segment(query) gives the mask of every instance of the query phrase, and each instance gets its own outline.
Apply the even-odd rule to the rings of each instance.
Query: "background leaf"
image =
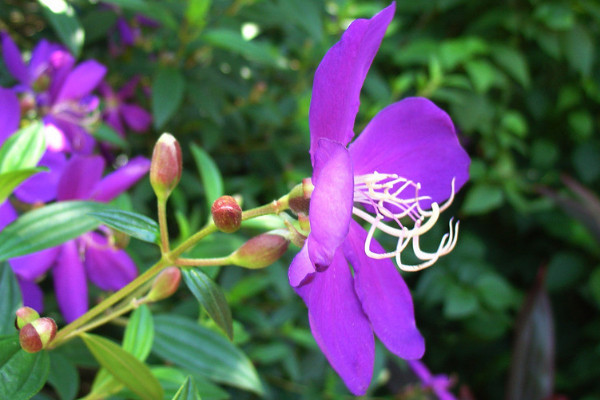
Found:
[[[28,353],[21,349],[18,337],[18,335],[0,337],[0,399],[21,400],[28,400],[43,387],[48,375],[50,366],[49,356],[47,351],[42,351],[35,353]]]
[[[231,312],[224,293],[221,288],[198,268],[191,269],[182,269],[183,275],[186,284],[202,306],[213,320],[226,334],[229,339],[233,341],[233,326]]]
[[[191,320],[175,315],[159,315],[154,317],[156,331],[153,352],[157,355],[186,369],[203,375],[214,381],[224,383],[260,394],[264,391],[255,369],[251,362],[240,350],[219,334],[199,325]]]
[[[183,384],[172,399],[173,400],[200,400],[200,397],[198,393],[194,383],[191,377],[187,377]]]
[[[75,57],[79,57],[85,38],[85,33],[78,19],[72,6],[65,0],[38,0],[46,16],[54,29],[63,42],[69,49]]]
[[[152,314],[149,308],[145,305],[142,305],[135,310],[134,310],[129,319],[123,340],[123,349],[131,354],[137,359],[143,362],[151,352],[154,335],[154,326]]]
[[[153,80],[152,87],[152,112],[155,129],[160,129],[170,120],[180,105],[183,99],[185,81],[181,72],[175,68],[161,68],[157,73]]]
[[[21,292],[14,274],[10,266],[7,262],[0,262],[0,335],[13,334],[16,330],[15,326],[16,310],[22,306]]]
[[[143,399],[146,400],[160,400],[163,396],[163,390],[158,381],[145,364],[140,361],[113,342],[100,336],[89,334],[82,334],[81,337],[90,351],[103,368],[109,371],[111,375]]]
[[[224,188],[223,179],[218,167],[206,151],[205,151],[200,147],[192,143],[191,148],[192,154],[196,163],[197,168],[202,180],[205,192],[206,202],[210,214],[210,209],[215,200],[224,194]]]

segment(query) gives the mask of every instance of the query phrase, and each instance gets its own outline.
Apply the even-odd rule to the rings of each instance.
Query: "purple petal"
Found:
[[[126,165],[108,175],[101,180],[92,193],[91,198],[97,201],[104,202],[108,202],[120,194],[128,189],[133,185],[147,173],[150,167],[150,160],[141,156],[137,156],[129,161]]]
[[[95,187],[100,181],[105,165],[103,158],[99,156],[82,156],[74,155],[68,162],[58,183],[57,198],[61,201],[77,199],[89,199]]]
[[[288,271],[289,282],[292,287],[296,288],[310,282],[313,278],[316,271],[308,255],[307,245],[305,244],[302,248],[300,252],[296,255],[292,262]]]
[[[68,150],[83,155],[88,155],[93,152],[95,144],[95,140],[87,131],[77,124],[72,122],[60,115],[55,115],[51,116],[47,116],[44,120],[46,125],[50,117],[54,128],[62,135],[62,139],[66,138],[68,143],[64,146]]]
[[[135,91],[140,80],[140,76],[135,76],[122,86],[119,90],[117,95],[120,100],[125,100],[130,98],[134,96],[135,92]]]
[[[142,132],[148,129],[152,121],[152,117],[150,113],[149,113],[141,107],[136,105],[128,104],[121,104],[120,110],[122,117],[126,123],[133,131],[138,132]]]
[[[53,269],[54,287],[59,308],[67,323],[70,323],[85,313],[88,308],[88,292],[85,271],[80,257],[77,240],[72,240],[65,243],[61,246],[61,251],[57,263]]]
[[[425,349],[424,339],[418,330],[416,326],[412,300],[410,292],[399,272],[390,259],[377,260],[367,257],[364,250],[367,233],[357,222],[351,221],[350,232],[343,246],[343,252],[352,265],[355,273],[354,278],[354,286],[363,308],[368,317],[377,336],[391,352],[405,359],[417,359],[423,356]],[[371,241],[371,247],[375,252],[384,253],[383,248],[375,241]]]
[[[34,308],[40,315],[43,311],[43,293],[40,287],[34,282],[29,281],[21,279],[17,275],[17,279],[21,292],[24,306]]]
[[[313,163],[319,139],[327,138],[347,145],[354,135],[353,129],[360,102],[360,92],[365,78],[389,24],[393,17],[395,10],[395,2],[369,20],[361,19],[355,20],[346,31],[339,42],[334,45],[327,53],[321,62],[315,74],[309,116],[309,120],[311,136],[311,145],[310,152]]]
[[[90,232],[86,237],[85,267],[90,280],[99,287],[104,290],[118,290],[133,280],[137,275],[137,269],[134,263],[127,253],[123,250],[112,248],[104,236],[94,232]]]
[[[20,116],[20,107],[17,95],[11,90],[0,87],[0,145],[2,145],[7,138],[15,132],[16,132],[19,126]]]
[[[60,253],[60,247],[53,247],[33,253],[18,257],[13,258],[9,260],[9,263],[16,274],[24,279],[32,281],[42,276],[55,262]]]
[[[432,102],[424,98],[408,98],[388,106],[376,115],[363,132],[349,147],[350,152],[355,168],[355,176],[376,172],[383,173],[393,173],[421,184],[419,195],[431,196],[432,201],[442,202],[451,195],[451,180],[456,177],[455,192],[467,181],[470,158],[460,144],[449,116]],[[431,201],[421,201],[423,208],[428,208]],[[409,192],[406,197],[411,197]]]
[[[3,58],[8,71],[20,82],[27,85],[30,83],[29,80],[28,71],[24,63],[19,50],[12,38],[6,32],[1,32],[0,35],[2,39]]]
[[[61,152],[46,151],[38,165],[47,167],[49,171],[39,172],[28,179],[17,188],[15,195],[22,201],[29,203],[46,202],[56,199],[58,183],[67,162],[65,155]]]
[[[18,215],[8,200],[6,200],[2,203],[0,203],[0,231],[9,224],[16,219]]]
[[[36,80],[44,73],[49,73],[49,67],[56,65],[56,61],[54,61],[54,65],[52,65],[51,59],[53,58],[56,60],[59,54],[62,60],[61,65],[70,65],[72,66],[75,60],[72,56],[59,45],[49,42],[44,39],[42,39],[35,47],[32,52],[30,61],[29,62],[29,78],[32,84]],[[53,81],[56,79],[53,75]]]
[[[101,82],[106,72],[106,67],[99,63],[93,60],[89,60],[79,64],[76,68],[72,70],[66,78],[56,98],[56,102],[81,99],[83,97],[91,93],[94,88]]]
[[[354,291],[351,272],[343,256],[341,251],[337,251],[328,269],[324,272],[316,273],[313,281],[302,287],[303,297],[309,310],[309,320],[312,333],[319,346],[332,366],[344,381],[346,385],[353,394],[360,395],[365,393],[369,385],[373,371],[374,359],[374,340],[372,330],[368,320],[362,310],[361,305]]]
[[[117,21],[117,28],[118,28],[122,43],[126,46],[130,46],[134,44],[136,35],[132,29],[129,25],[126,19],[120,16]]]
[[[121,121],[121,118],[119,114],[118,109],[107,109],[103,118],[106,122],[111,127],[122,136],[125,136],[125,129]]]
[[[352,166],[347,149],[343,145],[326,139],[321,139],[315,155],[315,167],[313,175],[313,183],[315,188],[311,196],[309,218],[311,230],[307,240],[308,252],[311,260],[319,271],[328,266],[336,250],[345,239],[352,213],[353,197],[353,179]]]

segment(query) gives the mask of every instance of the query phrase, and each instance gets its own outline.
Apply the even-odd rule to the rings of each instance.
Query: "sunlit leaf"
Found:
[[[72,6],[65,0],[38,0],[44,13],[55,31],[62,41],[77,58],[80,54],[85,38],[85,33],[78,19]]]

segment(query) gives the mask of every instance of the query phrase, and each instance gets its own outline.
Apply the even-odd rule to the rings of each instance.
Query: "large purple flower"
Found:
[[[118,290],[132,280],[137,274],[137,268],[125,251],[115,246],[110,231],[101,228],[96,232],[90,232],[56,247],[8,260],[19,280],[25,304],[39,310],[41,306],[41,291],[34,283],[51,268],[59,308],[68,323],[88,310],[87,278],[103,290]],[[148,159],[141,157],[132,158],[129,163],[112,173],[102,178],[105,162],[100,156],[81,156],[75,155],[65,165],[56,188],[56,197],[58,201],[75,200],[89,200],[108,202],[130,187],[148,172],[150,164]],[[16,213],[7,201],[0,208],[0,227],[16,218]]]
[[[28,65],[25,64],[17,47],[8,34],[0,33],[2,41],[3,57],[8,70],[19,83],[12,89],[21,94],[21,104],[27,108],[35,108],[44,122],[48,146],[52,151],[69,151],[87,154],[91,153],[95,142],[93,138],[86,130],[98,117],[99,113],[93,113],[98,109],[99,99],[91,93],[102,80],[106,72],[106,67],[93,60],[88,60],[76,65],[74,57],[60,46],[43,40],[34,48]]]
[[[358,109],[361,87],[395,10],[394,3],[369,20],[359,19],[352,23],[339,42],[328,51],[315,73],[309,119],[311,136],[310,152],[313,170],[309,218],[311,231],[303,247],[290,265],[289,280],[308,307],[311,330],[319,346],[331,364],[354,394],[364,394],[370,384],[374,360],[374,332],[390,351],[404,359],[418,359],[424,354],[424,340],[416,326],[410,292],[390,258],[395,257],[401,269],[414,270],[426,267],[451,250],[456,242],[456,228],[451,224],[449,233],[443,237],[438,249],[431,254],[420,249],[419,236],[428,231],[468,177],[469,157],[459,144],[452,122],[446,113],[425,98],[408,98],[385,108],[372,120],[357,139],[349,145],[354,136],[353,127]],[[394,251],[386,253],[372,235],[378,230],[395,238],[397,245]],[[400,254],[411,241],[416,256],[423,262],[413,266],[403,264]],[[370,224],[368,231],[351,218],[353,214]]]

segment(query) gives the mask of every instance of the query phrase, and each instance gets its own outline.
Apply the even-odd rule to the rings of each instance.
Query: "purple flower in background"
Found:
[[[41,292],[34,282],[51,269],[59,308],[67,322],[72,321],[87,311],[88,303],[87,278],[103,290],[118,290],[137,276],[137,269],[134,263],[124,250],[117,248],[112,242],[110,231],[101,229],[96,232],[90,232],[56,247],[8,260],[19,280],[25,304],[39,310],[42,303]],[[56,197],[58,201],[75,200],[90,200],[102,202],[108,202],[129,188],[148,172],[151,161],[142,157],[133,158],[124,166],[102,178],[105,162],[100,156],[83,156],[75,155],[65,165],[56,187]],[[15,219],[17,214],[7,201],[0,207],[0,222],[6,224]]]
[[[16,132],[19,126],[20,118],[20,110],[17,96],[14,91],[0,87],[0,147],[9,136]]]
[[[456,400],[456,398],[449,390],[453,383],[452,379],[445,375],[432,375],[428,368],[423,362],[416,360],[407,361],[407,363],[421,381],[424,387],[431,388],[438,398],[440,400]]]
[[[140,78],[134,78],[127,83],[116,93],[107,83],[103,82],[99,85],[98,90],[104,98],[106,105],[102,116],[106,123],[118,132],[121,136],[125,136],[126,131],[125,126],[133,131],[139,133],[146,131],[150,126],[152,119],[151,115],[141,107],[129,101],[134,97],[136,87]]]
[[[56,151],[67,151],[90,154],[96,141],[85,129],[97,120],[99,115],[96,111],[100,101],[91,93],[102,80],[107,68],[92,59],[76,65],[74,57],[60,46],[43,40],[35,47],[28,65],[25,64],[17,47],[8,34],[2,32],[3,57],[8,70],[19,82],[13,89],[22,95],[21,102],[29,108],[36,108],[43,120],[49,149]]]
[[[452,122],[446,113],[425,98],[408,98],[387,107],[374,117],[358,138],[348,146],[354,135],[353,128],[359,105],[360,91],[367,73],[395,11],[394,3],[370,19],[354,21],[337,44],[328,51],[315,73],[309,119],[311,135],[310,151],[313,170],[309,218],[311,231],[300,253],[294,258],[289,270],[290,283],[307,305],[311,330],[320,348],[353,394],[365,394],[371,379],[374,361],[374,333],[394,354],[406,359],[419,359],[424,353],[424,340],[416,326],[410,292],[390,258],[395,257],[400,268],[410,270],[425,268],[453,249],[456,242],[456,228],[450,223],[450,232],[444,236],[437,250],[432,253],[421,251],[418,237],[431,229],[456,192],[468,179],[469,157],[459,144]],[[396,239],[396,250],[387,254],[373,236],[376,229]],[[412,266],[403,264],[399,253],[411,242],[416,257],[423,263]],[[353,214],[370,224],[368,232],[352,219]],[[412,220],[411,227],[404,225],[401,221]]]

